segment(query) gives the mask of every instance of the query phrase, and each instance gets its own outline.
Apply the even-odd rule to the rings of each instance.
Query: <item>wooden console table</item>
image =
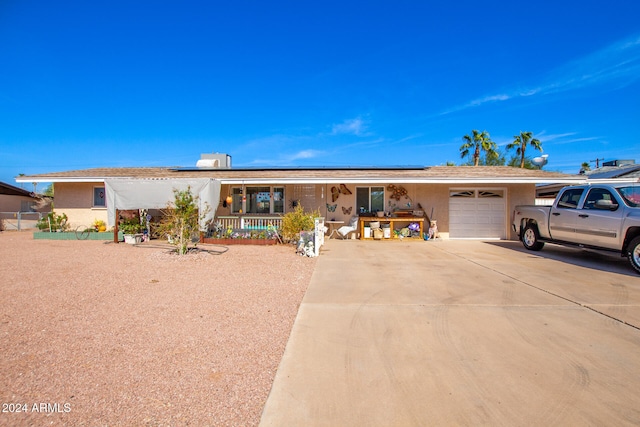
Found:
[[[394,232],[394,224],[402,222],[411,223],[415,222],[419,224],[419,229],[420,237],[423,238],[423,226],[425,219],[424,217],[378,217],[376,216],[372,217],[359,217],[360,239],[365,240],[364,231],[365,223],[373,222],[388,223],[390,224],[391,232],[391,239],[397,238]]]

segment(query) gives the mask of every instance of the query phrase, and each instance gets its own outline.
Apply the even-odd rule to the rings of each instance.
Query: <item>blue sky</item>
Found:
[[[14,176],[95,167],[144,166],[193,166],[202,152],[230,153],[234,166],[440,165],[450,161],[461,163],[459,151],[463,136],[475,129],[488,131],[502,149],[521,131],[532,131],[549,156],[548,170],[576,173],[582,162],[599,158],[640,160],[640,19],[640,2],[635,0],[506,2],[444,1],[331,1],[315,2],[259,1],[107,2],[0,0],[0,181],[15,183]]]

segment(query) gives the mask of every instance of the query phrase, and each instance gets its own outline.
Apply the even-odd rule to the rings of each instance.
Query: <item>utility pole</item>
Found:
[[[595,162],[596,164],[596,168],[599,168],[600,162],[602,160],[604,160],[604,158],[597,158],[594,160],[590,160],[591,163]]]

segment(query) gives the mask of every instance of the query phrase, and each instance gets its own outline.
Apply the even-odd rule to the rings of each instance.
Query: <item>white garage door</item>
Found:
[[[506,234],[505,215],[505,190],[498,190],[468,189],[470,190],[451,190],[449,206],[450,238],[493,238],[504,239]]]

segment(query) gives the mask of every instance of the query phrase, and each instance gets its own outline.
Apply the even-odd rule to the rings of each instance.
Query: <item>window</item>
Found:
[[[246,213],[261,214],[266,214],[270,213],[270,187],[246,187]]]
[[[579,201],[581,197],[584,190],[580,188],[575,189],[569,189],[564,192],[561,197],[557,204],[557,208],[572,209],[576,209]]]
[[[106,201],[105,188],[103,187],[94,187],[93,190],[93,207],[106,207]]]
[[[359,213],[382,211],[384,210],[384,187],[356,187],[356,203]]]
[[[607,189],[593,188],[589,193],[585,202],[584,209],[596,209],[596,203],[601,200],[605,201],[604,203],[612,204],[617,203],[615,199],[611,193]]]
[[[23,201],[25,200],[21,201],[21,206],[20,211],[23,212],[36,212],[36,210],[34,206],[35,201]]]
[[[231,194],[232,198],[231,211],[234,213],[241,213],[242,207],[242,192],[241,188],[233,188]]]
[[[284,213],[284,187],[246,187],[244,195],[241,188],[237,187],[232,189],[232,213],[267,214]]]
[[[284,187],[273,187],[273,213],[284,213],[285,200],[284,195]]]
[[[478,198],[503,198],[505,193],[501,190],[479,190],[478,193]]]
[[[461,190],[457,191],[450,191],[450,197],[467,198],[475,198],[475,190]]]
[[[619,188],[617,190],[624,200],[627,205],[631,207],[640,207],[640,187],[634,186],[625,187]]]
[[[451,198],[504,198],[504,190],[486,190],[451,190],[449,194]]]

